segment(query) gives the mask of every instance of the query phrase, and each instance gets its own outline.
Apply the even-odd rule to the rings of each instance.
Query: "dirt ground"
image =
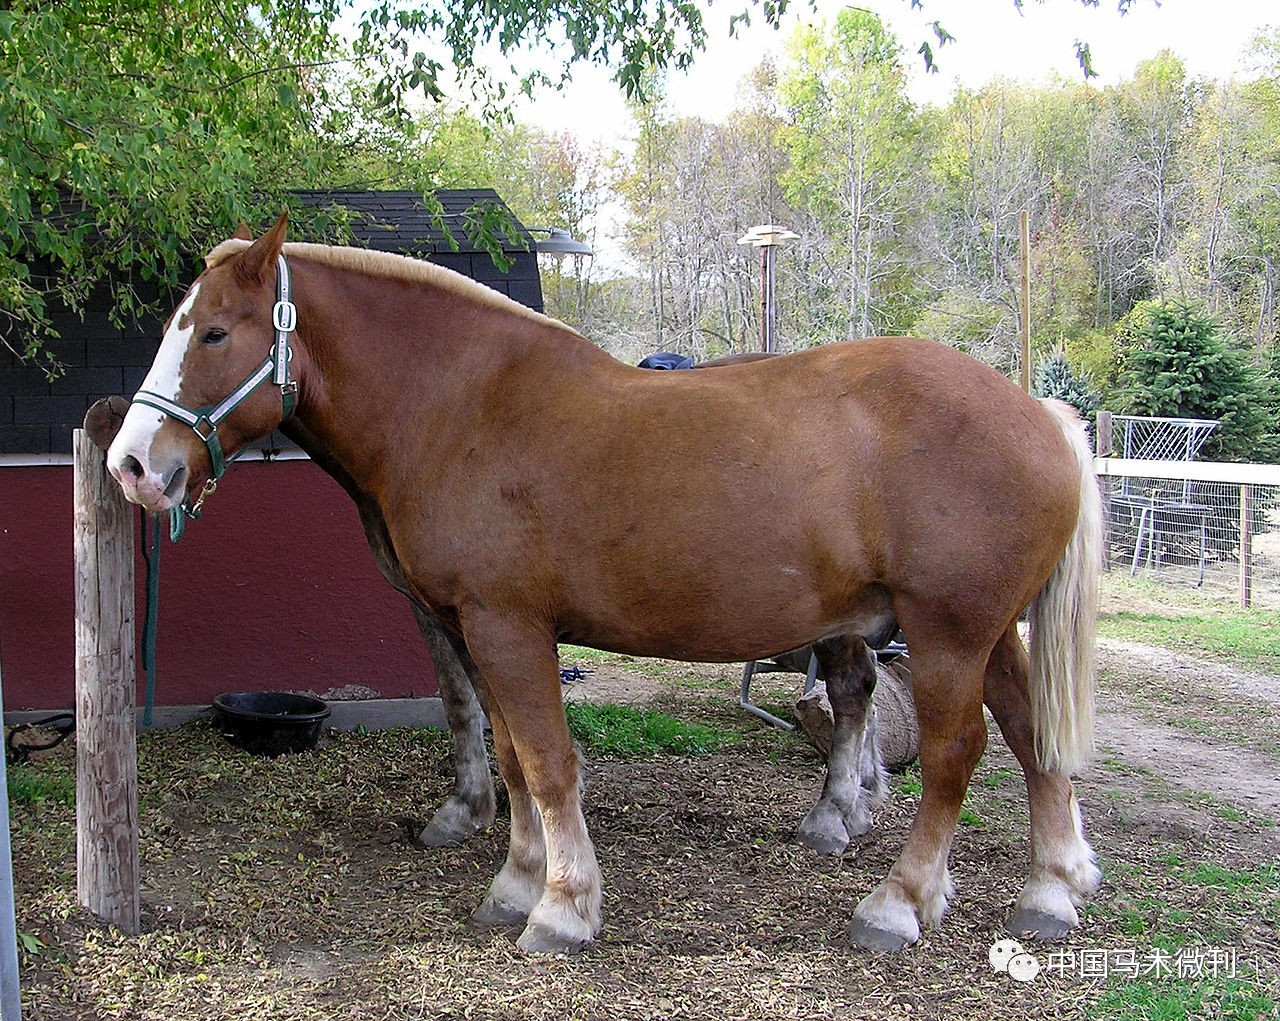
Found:
[[[1045,971],[1026,984],[993,970],[988,955],[1028,868],[1025,791],[1012,757],[995,732],[972,784],[950,862],[958,893],[943,924],[901,955],[870,955],[852,948],[843,933],[853,907],[884,876],[901,847],[918,800],[918,773],[901,774],[873,832],[839,857],[822,857],[796,844],[794,829],[821,787],[822,760],[801,738],[766,727],[735,707],[740,670],[598,656],[582,664],[591,673],[565,691],[568,698],[639,703],[732,732],[738,743],[712,755],[587,760],[584,800],[605,883],[605,928],[595,946],[570,958],[530,959],[515,951],[515,931],[477,929],[466,922],[504,856],[506,822],[457,849],[423,850],[410,839],[451,778],[445,737],[413,731],[331,736],[315,754],[263,761],[229,748],[207,723],[145,736],[140,745],[144,933],[136,939],[99,926],[75,906],[74,809],[46,801],[14,811],[14,844],[20,930],[36,942],[23,953],[24,1003],[28,1019],[309,1019],[941,1018],[1272,1018],[1280,999],[1280,738],[1280,679],[1143,646],[1103,642],[1097,759],[1077,783],[1082,811],[1106,878],[1077,933],[1054,947],[1031,948]],[[1214,949],[1231,952],[1231,967],[1181,975],[1120,970],[1121,961],[1151,962],[1162,953],[1189,961]],[[764,675],[752,688],[757,701],[783,712],[801,690],[795,675]],[[48,771],[70,768],[64,751],[40,764]],[[1102,955],[1105,974],[1085,967],[1086,954]]]

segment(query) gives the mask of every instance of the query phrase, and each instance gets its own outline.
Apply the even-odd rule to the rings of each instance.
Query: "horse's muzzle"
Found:
[[[126,499],[154,513],[167,511],[181,503],[185,496],[190,473],[184,464],[176,464],[163,473],[154,472],[142,459],[131,453],[109,454],[107,461],[109,471],[121,487]]]

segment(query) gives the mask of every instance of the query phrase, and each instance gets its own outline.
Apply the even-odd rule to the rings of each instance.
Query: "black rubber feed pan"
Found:
[[[277,692],[242,692],[218,695],[212,703],[227,739],[252,754],[270,756],[309,750],[316,746],[323,723],[332,712],[326,702],[309,696]]]

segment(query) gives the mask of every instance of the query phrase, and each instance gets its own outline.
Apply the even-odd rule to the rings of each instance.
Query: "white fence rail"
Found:
[[[1253,604],[1280,608],[1280,465],[1254,465],[1211,462],[1150,460],[1098,457],[1095,464],[1107,506],[1107,569],[1141,573],[1167,584],[1195,586],[1219,595],[1234,595],[1243,607]]]

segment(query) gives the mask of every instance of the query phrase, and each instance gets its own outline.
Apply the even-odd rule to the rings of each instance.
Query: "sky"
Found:
[[[908,0],[861,0],[860,5],[879,14],[897,35],[906,53],[912,98],[919,103],[943,104],[957,84],[975,88],[996,77],[1038,82],[1056,75],[1081,79],[1073,42],[1079,38],[1091,46],[1097,85],[1111,84],[1131,77],[1138,63],[1167,48],[1182,58],[1192,76],[1227,78],[1249,71],[1243,57],[1253,35],[1269,25],[1280,25],[1280,1],[1268,0],[1136,0],[1127,15],[1118,15],[1114,0],[1102,0],[1098,8],[1088,8],[1078,0],[1026,0],[1021,16],[1011,0],[924,0],[923,11],[912,11]],[[844,4],[836,0],[817,0],[816,15],[805,0],[793,0],[780,31],[758,24],[730,39],[727,33],[727,15],[737,4],[718,4],[709,9],[710,43],[688,74],[674,73],[668,82],[668,101],[675,114],[721,121],[732,109],[739,79],[769,52],[781,62],[787,39],[801,21],[831,20]],[[626,107],[605,71],[583,68],[563,94],[545,92],[519,110],[518,118],[552,131],[568,130],[583,139],[624,146],[631,129]],[[940,72],[928,75],[915,51],[921,42],[934,39],[928,23],[938,18],[958,41],[934,50]]]

